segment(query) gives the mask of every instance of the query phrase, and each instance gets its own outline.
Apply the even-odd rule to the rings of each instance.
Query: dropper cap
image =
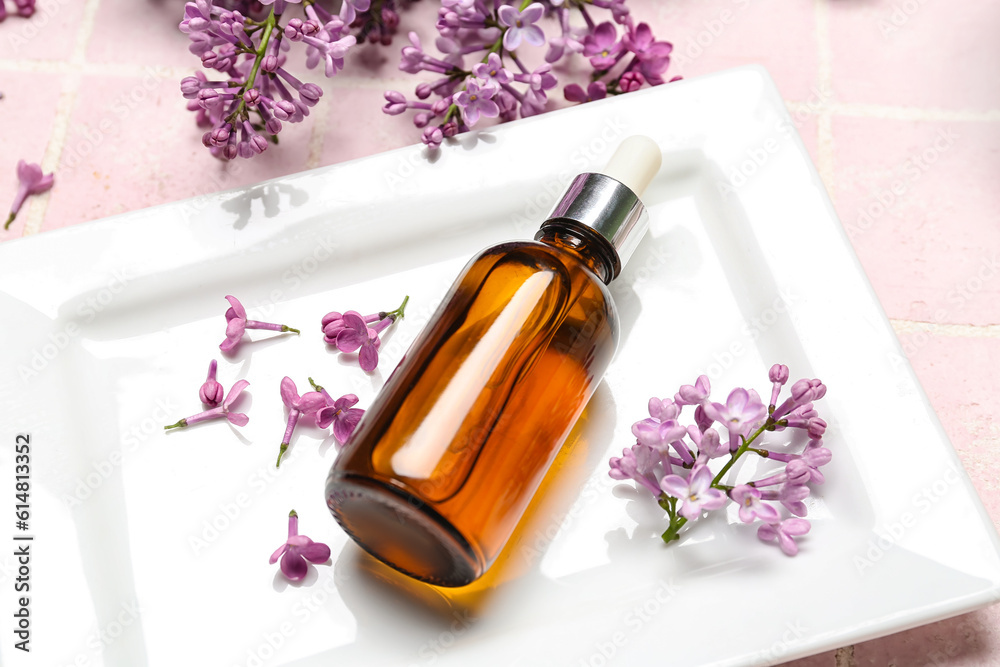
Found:
[[[643,136],[633,136],[624,140],[601,172],[580,174],[574,180],[547,220],[542,224],[540,233],[553,228],[570,228],[590,238],[595,238],[610,245],[613,265],[611,279],[617,277],[624,265],[632,255],[648,228],[648,215],[640,197],[660,168],[662,159],[659,146],[650,138]]]

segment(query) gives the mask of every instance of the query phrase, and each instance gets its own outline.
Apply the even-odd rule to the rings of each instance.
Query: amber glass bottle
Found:
[[[329,507],[339,523],[367,552],[410,576],[441,586],[462,586],[478,578],[496,559],[610,363],[618,341],[618,317],[606,285],[613,279],[645,230],[643,206],[637,197],[659,165],[659,150],[648,139],[628,139],[605,171],[639,183],[634,190],[604,173],[580,175],[533,241],[508,242],[486,249],[469,262],[428,324],[395,369],[331,469],[326,488]],[[624,150],[623,166],[612,167]]]

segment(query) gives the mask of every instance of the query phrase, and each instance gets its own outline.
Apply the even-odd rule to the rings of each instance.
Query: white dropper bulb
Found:
[[[648,137],[640,135],[636,135],[624,139],[601,173],[614,179],[627,186],[636,196],[641,198],[646,188],[658,171],[662,163],[661,151],[657,143]]]

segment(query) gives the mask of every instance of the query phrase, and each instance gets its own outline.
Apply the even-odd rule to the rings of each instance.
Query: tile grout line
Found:
[[[836,649],[834,657],[835,663],[835,667],[856,667],[857,664],[854,653],[856,648],[852,645]]]
[[[75,107],[85,62],[86,49],[94,28],[96,15],[100,0],[87,0],[74,48],[66,75],[68,79],[57,103],[57,111],[53,123],[53,128],[42,161],[42,169],[47,172],[55,171],[58,166],[69,128],[69,121]],[[22,237],[40,232],[51,196],[51,191],[33,201],[22,231]]]
[[[917,121],[989,122],[1000,122],[1000,110],[952,110],[936,108],[902,107],[862,103],[829,103],[824,105],[787,99],[784,102],[790,111],[818,115],[827,111],[834,116],[844,116],[866,118]]]
[[[817,44],[818,72],[818,85],[821,97],[824,102],[820,107],[817,122],[818,163],[817,167],[821,178],[825,185],[832,203],[836,203],[834,158],[834,144],[831,107],[833,94],[832,83],[832,50],[829,29],[829,11],[828,0],[814,0],[814,8]]]
[[[890,319],[893,328],[897,334],[929,333],[938,336],[956,338],[1000,338],[1000,325],[996,324],[986,325],[980,325],[953,323],[937,323],[908,320]]]

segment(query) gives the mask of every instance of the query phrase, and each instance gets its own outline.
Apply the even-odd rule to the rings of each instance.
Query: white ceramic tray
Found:
[[[1000,596],[998,538],[901,351],[770,78],[762,69],[744,68],[561,111],[462,138],[431,159],[419,145],[242,189],[119,216],[0,245],[0,518],[0,661],[4,666],[35,665],[574,665],[753,665],[780,662],[936,620],[989,604]],[[414,583],[369,559],[340,531],[324,506],[323,481],[337,450],[318,428],[301,428],[278,475],[272,466],[285,422],[277,384],[288,374],[302,387],[310,374],[336,394],[354,391],[366,406],[469,256],[490,243],[530,236],[573,174],[601,167],[620,138],[645,133],[661,144],[666,164],[646,195],[652,221],[647,239],[613,288],[625,326],[619,354],[560,461],[497,566],[478,585],[451,592]],[[649,395],[667,395],[707,371],[721,393],[736,384],[765,388],[768,365],[779,361],[830,386],[821,407],[835,459],[810,514],[815,522],[798,558],[787,558],[730,516],[699,522],[682,543],[666,549],[657,536],[664,526],[657,506],[607,477],[607,460],[631,443],[630,423],[643,417]],[[408,316],[387,339],[379,371],[371,377],[323,348],[318,321],[327,310],[389,310],[410,293]],[[222,421],[165,435],[161,426],[200,410],[197,391],[211,357],[219,358],[222,384],[249,379],[248,426],[235,430]],[[299,586],[286,586],[267,556],[283,541],[288,510],[298,510],[303,532],[332,546],[334,556]],[[232,359],[220,357],[227,293],[239,296],[255,317],[301,327],[302,337],[276,337],[257,331]],[[31,535],[31,654],[13,649],[14,534]],[[14,444],[18,433],[31,434],[31,530],[14,530]]]

